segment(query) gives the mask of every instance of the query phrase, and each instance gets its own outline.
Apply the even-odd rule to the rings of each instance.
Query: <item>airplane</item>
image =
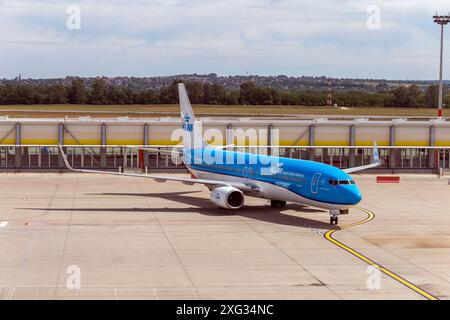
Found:
[[[175,177],[76,169],[71,166],[64,151],[63,146],[58,145],[66,167],[71,171],[81,173],[93,173],[142,178],[152,179],[158,182],[176,181],[189,185],[199,184],[206,186],[210,191],[210,199],[218,207],[231,210],[240,210],[244,205],[246,195],[270,200],[271,206],[275,208],[285,208],[288,202],[324,209],[330,211],[330,225],[337,225],[340,215],[349,214],[349,209],[362,202],[362,196],[359,188],[349,174],[380,166],[379,150],[375,142],[373,152],[373,163],[369,165],[343,170],[330,165],[311,161],[256,154],[229,151],[224,147],[214,147],[208,144],[203,138],[198,125],[184,83],[178,84],[183,133],[184,133],[182,150],[180,154],[185,165],[191,174],[192,178]],[[138,148],[150,151],[150,148]]]

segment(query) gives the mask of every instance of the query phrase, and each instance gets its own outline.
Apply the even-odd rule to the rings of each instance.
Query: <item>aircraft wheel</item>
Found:
[[[274,208],[283,208],[287,206],[285,205],[287,205],[285,201],[271,200],[271,207]]]
[[[330,217],[330,225],[338,225],[338,219],[337,215],[336,217],[331,216],[333,217]]]

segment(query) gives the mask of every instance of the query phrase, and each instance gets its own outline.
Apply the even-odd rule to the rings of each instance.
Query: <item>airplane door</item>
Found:
[[[312,179],[311,186],[311,190],[312,194],[318,194],[319,190],[319,182],[322,174],[320,173],[315,173]]]

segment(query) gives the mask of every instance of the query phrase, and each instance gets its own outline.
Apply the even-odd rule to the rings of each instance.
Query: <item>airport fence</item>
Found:
[[[120,146],[85,146],[75,145],[73,146],[64,146],[70,163],[74,168],[118,171],[123,170],[148,172],[152,170],[185,170],[184,165],[174,160],[168,151],[172,151],[175,146],[145,146],[157,150],[149,151],[144,151],[137,149]],[[273,147],[265,146],[251,146],[239,147],[229,147],[228,150],[270,155],[278,155],[284,157],[315,161],[332,165],[343,169],[370,164],[373,160],[373,147],[369,146],[365,147],[318,146],[314,147],[294,146]],[[375,171],[429,171],[450,170],[450,147],[404,147],[380,147],[380,155],[382,166]],[[65,168],[58,146],[52,145],[2,145],[0,149],[0,170],[61,170]]]

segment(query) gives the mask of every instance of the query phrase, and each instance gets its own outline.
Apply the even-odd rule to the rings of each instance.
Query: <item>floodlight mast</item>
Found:
[[[444,41],[444,26],[450,23],[450,15],[442,16],[444,15],[438,15],[436,14],[433,18],[435,23],[441,26],[441,38],[440,57],[440,61],[439,82],[439,94],[438,113],[438,117],[441,118],[443,117],[443,63]]]

